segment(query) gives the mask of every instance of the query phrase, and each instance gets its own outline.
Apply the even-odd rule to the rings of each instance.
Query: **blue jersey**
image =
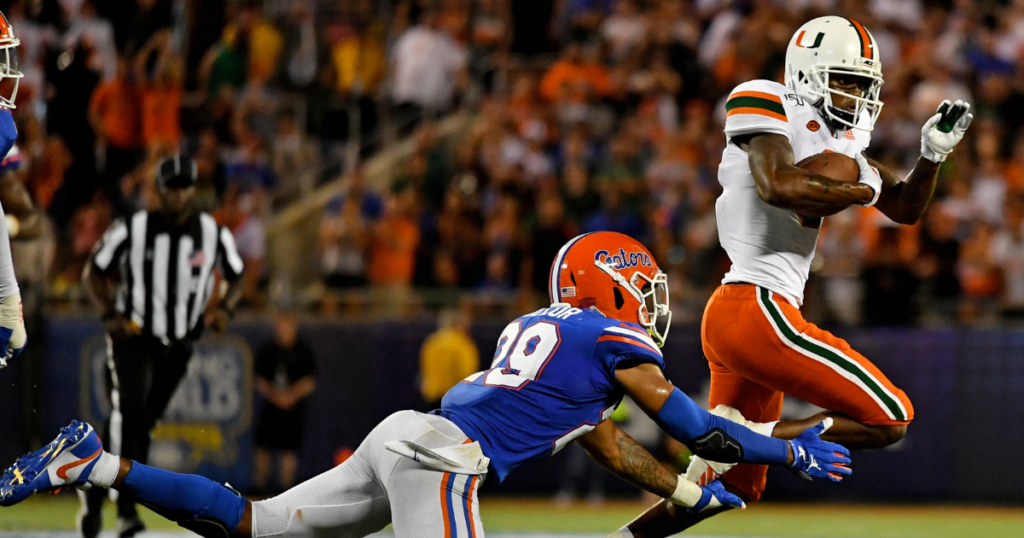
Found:
[[[615,378],[616,366],[623,361],[651,362],[664,369],[663,355],[645,330],[638,325],[608,318],[594,310],[581,310],[562,303],[516,319],[507,326],[499,338],[491,368],[468,377],[447,392],[437,413],[458,425],[469,438],[480,442],[484,453],[491,460],[490,473],[502,481],[511,472],[524,464],[550,456],[609,417],[624,395]]]

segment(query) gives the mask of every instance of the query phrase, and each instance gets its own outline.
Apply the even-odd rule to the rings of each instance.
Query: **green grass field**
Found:
[[[747,536],[792,538],[1024,538],[1024,508],[986,508],[982,507],[758,504],[743,512],[731,512],[703,523],[690,532],[704,536]],[[485,498],[480,509],[486,530],[516,533],[547,532],[599,535],[614,530],[640,513],[647,505],[633,502],[611,502],[598,506],[579,504],[560,509],[549,501]],[[63,494],[58,496],[38,495],[12,508],[0,508],[0,535],[28,531],[73,531],[78,504],[75,495]],[[177,530],[176,526],[149,512],[142,515],[151,530]],[[105,529],[113,526],[113,504],[107,504]]]

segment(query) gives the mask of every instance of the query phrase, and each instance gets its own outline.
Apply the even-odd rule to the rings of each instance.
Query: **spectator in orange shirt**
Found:
[[[384,216],[375,228],[370,246],[369,281],[373,285],[402,287],[406,288],[411,285],[415,267],[415,254],[420,238],[418,228],[413,218],[416,194],[408,183],[398,182],[393,186],[392,191],[385,200]]]
[[[97,144],[105,150],[105,166],[102,177],[103,191],[119,211],[124,210],[123,197],[120,188],[120,179],[139,163],[140,106],[137,88],[130,78],[129,63],[123,58],[119,58],[114,77],[96,87],[91,97],[88,112],[88,118],[97,138]]]
[[[372,303],[381,308],[381,313],[390,316],[401,315],[407,313],[407,308],[411,303],[410,293],[416,266],[416,254],[420,239],[420,233],[415,218],[415,209],[417,201],[417,193],[407,181],[399,181],[394,184],[391,191],[385,199],[384,215],[374,227],[371,235],[368,271],[368,279],[373,288],[373,298]]]
[[[565,98],[573,102],[585,101],[592,96],[602,97],[611,92],[611,81],[606,68],[596,62],[585,62],[583,56],[583,48],[577,44],[572,44],[567,47],[562,58],[550,67],[543,77],[540,86],[540,95],[550,103]]]
[[[136,78],[140,82],[141,118],[142,140],[148,150],[163,145],[178,146],[181,138],[180,115],[182,88],[181,58],[170,49],[171,32],[164,30],[154,35],[138,55],[135,64]],[[153,78],[147,76],[146,64],[150,56],[154,51],[157,55]]]

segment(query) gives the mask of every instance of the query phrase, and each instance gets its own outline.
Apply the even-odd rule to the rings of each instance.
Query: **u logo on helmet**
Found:
[[[807,31],[801,31],[798,36],[796,43],[796,47],[809,48],[811,49],[820,47],[825,34],[821,32],[817,33],[816,37],[812,45],[807,45],[802,43],[804,37]]]
[[[870,132],[873,128],[883,105],[880,97],[880,88],[883,82],[879,51],[870,32],[855,20],[836,16],[824,16],[807,21],[794,33],[786,52],[784,83],[795,94],[817,109],[822,115],[822,125],[837,133],[852,129]],[[834,85],[830,82],[836,77],[857,77],[858,91],[850,91],[848,85]],[[833,103],[833,98],[843,100],[841,107]]]
[[[651,267],[651,261],[648,254],[640,252],[631,252],[627,253],[622,247],[617,254],[612,255],[606,250],[600,250],[595,253],[595,262],[600,262],[605,263],[617,270],[641,266]]]

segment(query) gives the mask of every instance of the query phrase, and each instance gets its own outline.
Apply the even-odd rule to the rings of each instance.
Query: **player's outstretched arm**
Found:
[[[662,466],[647,450],[614,424],[612,420],[605,420],[594,429],[579,438],[578,443],[596,462],[614,474],[638,487],[663,498],[669,498],[674,492],[678,484],[679,477]]]
[[[883,182],[882,192],[876,205],[880,211],[895,222],[902,224],[914,224],[922,217],[933,196],[941,164],[959,143],[973,119],[973,115],[968,113],[970,105],[961,101],[952,104],[948,101],[944,101],[922,129],[922,145],[921,156],[912,170],[903,181],[891,171],[873,160],[868,159],[869,164],[876,168]]]
[[[726,491],[720,482],[716,481],[702,487],[668,471],[646,450],[610,420],[606,420],[577,440],[593,459],[617,476],[645,490],[664,498],[673,504],[681,506],[689,513],[696,514],[721,508],[736,507],[745,508],[743,501],[737,496]]]
[[[854,204],[870,204],[874,199],[874,188],[864,183],[849,183],[834,180],[797,167],[792,147],[788,139],[784,135],[766,133],[754,135],[746,140],[750,168],[754,178],[759,197],[768,204],[811,217],[820,217],[832,215]]]
[[[828,420],[806,431],[792,441],[763,436],[737,423],[715,416],[699,407],[686,395],[673,386],[664,376],[660,368],[652,363],[642,363],[635,366],[616,369],[617,380],[640,407],[670,435],[688,446],[694,454],[708,460],[726,463],[751,463],[785,465],[805,478],[819,478],[837,482],[852,472],[847,466],[850,462],[848,450],[840,445],[821,440],[819,435],[832,424]]]

